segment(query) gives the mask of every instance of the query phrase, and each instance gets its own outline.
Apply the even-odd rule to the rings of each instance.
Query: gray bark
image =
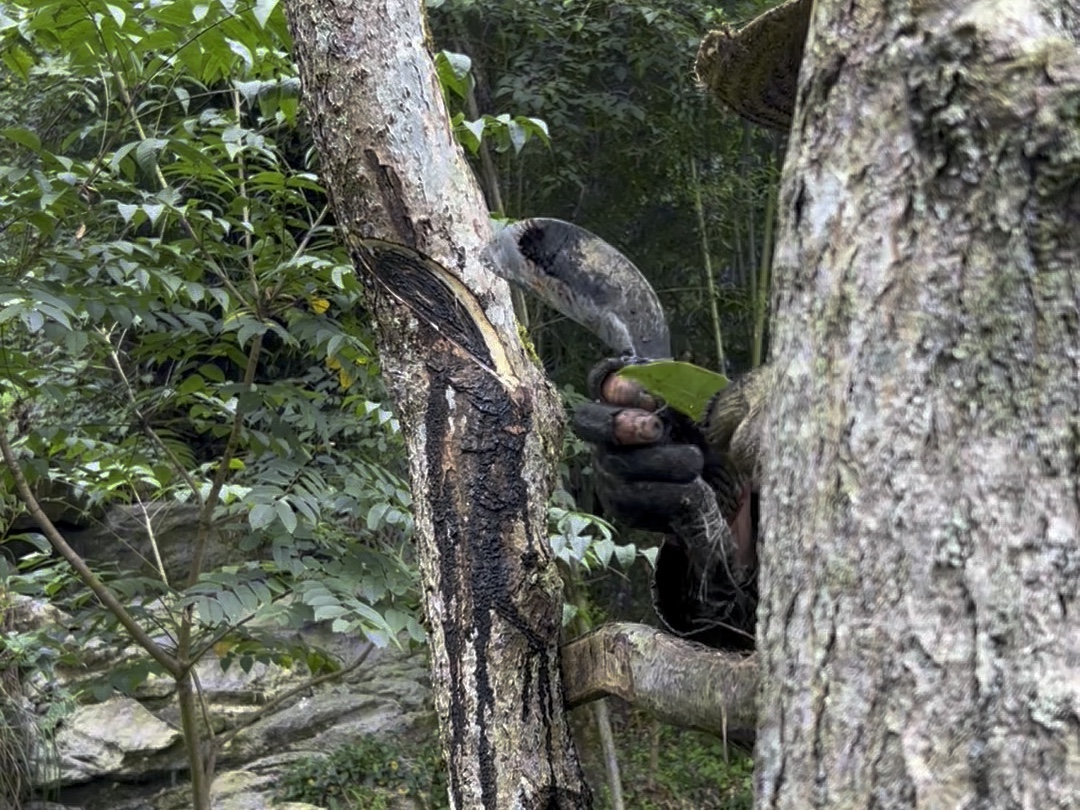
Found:
[[[759,639],[763,684],[757,755],[759,808],[1074,808],[1080,806],[1080,292],[1080,62],[1077,5],[1049,0],[855,3],[821,0],[815,4],[781,195],[773,351],[778,380],[767,416]]]
[[[563,589],[546,541],[546,504],[556,448],[543,442],[559,432],[560,411],[556,398],[517,341],[508,288],[481,265],[481,248],[492,237],[483,199],[451,133],[423,33],[420,2],[406,0],[294,0],[288,9],[304,90],[325,177],[358,274],[369,285],[380,332],[383,375],[392,388],[408,447],[419,553],[432,658],[435,699],[450,770],[450,794],[453,808],[572,810],[592,805],[576,759],[564,713],[558,651]]]

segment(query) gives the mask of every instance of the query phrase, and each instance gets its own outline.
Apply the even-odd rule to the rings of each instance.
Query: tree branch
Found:
[[[112,592],[90,569],[84,560],[75,552],[43,510],[34,495],[17,461],[7,437],[8,420],[0,418],[0,453],[14,480],[16,490],[19,497],[55,551],[69,563],[84,583],[130,634],[134,640],[172,676],[178,677],[182,671],[182,664],[169,654],[140,626]]]
[[[733,741],[750,741],[753,737],[756,724],[759,675],[757,657],[715,650],[642,624],[612,623],[565,645],[561,649],[565,695],[568,706],[575,707],[606,696],[617,696],[671,724],[713,733]]]

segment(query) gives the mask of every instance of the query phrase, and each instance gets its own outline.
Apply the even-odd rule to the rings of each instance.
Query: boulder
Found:
[[[106,776],[112,777],[137,776],[158,771],[175,770],[183,760],[182,735],[176,727],[158,718],[135,699],[127,697],[117,697],[101,703],[78,707],[63,723],[55,739],[58,773],[50,775],[64,784],[83,782]]]

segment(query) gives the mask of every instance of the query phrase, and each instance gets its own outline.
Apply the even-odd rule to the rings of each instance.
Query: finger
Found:
[[[660,418],[656,415],[647,411],[632,409],[625,409],[615,415],[613,421],[613,435],[616,445],[631,446],[651,444],[660,440],[664,434],[664,427]]]
[[[664,425],[659,417],[646,411],[623,408],[602,403],[586,403],[575,408],[572,421],[573,430],[582,440],[595,444],[632,446],[655,443],[664,437]]]
[[[591,368],[586,378],[586,389],[588,397],[595,400],[602,398],[602,387],[606,380],[626,365],[627,361],[622,358],[609,358],[600,362]]]
[[[616,405],[652,410],[656,410],[661,404],[657,398],[647,393],[639,382],[619,376],[618,372],[630,362],[623,358],[610,358],[599,363],[590,370],[587,380],[587,391],[590,398],[597,399]]]
[[[617,374],[610,374],[601,385],[601,398],[605,401],[621,406],[650,410],[654,410],[659,407],[659,401],[647,392],[638,381],[622,377]]]
[[[665,444],[597,453],[596,464],[612,476],[627,482],[642,481],[680,483],[688,483],[701,474],[704,464],[704,454],[697,446]]]

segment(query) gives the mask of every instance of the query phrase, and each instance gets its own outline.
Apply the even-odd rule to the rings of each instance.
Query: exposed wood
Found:
[[[702,730],[739,742],[751,741],[756,723],[756,696],[758,688],[758,669],[756,657],[720,651],[680,639],[646,625],[629,623],[613,623],[604,626],[564,646],[562,653],[567,705],[576,706],[607,696],[616,696],[672,725]]]

